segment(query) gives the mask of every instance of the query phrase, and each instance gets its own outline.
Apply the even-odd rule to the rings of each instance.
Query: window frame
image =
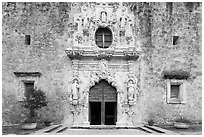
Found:
[[[186,82],[185,80],[175,79],[168,79],[167,82],[167,103],[172,104],[185,104],[186,102]],[[172,93],[171,89],[171,85],[179,85],[179,97],[177,98],[171,98],[171,91]]]
[[[171,84],[171,87],[170,98],[180,98],[181,94],[180,96],[180,91],[181,85],[179,84]],[[172,92],[175,91],[176,90],[176,92]],[[175,89],[175,87],[176,87],[176,88]],[[172,89],[173,89],[173,90],[172,91]]]
[[[33,84],[33,91],[35,88],[35,81],[31,80],[22,80],[22,81],[24,85],[24,97],[28,98],[29,97],[28,94],[32,94],[27,92],[30,92],[26,90],[29,88],[26,88],[26,85],[31,84]]]
[[[111,30],[107,27],[100,27],[96,30],[95,35],[95,42],[97,46],[98,47],[102,49],[106,49],[110,47],[112,45],[113,39],[113,35]],[[102,40],[98,39],[99,36],[102,36]],[[104,29],[102,31],[98,30],[100,29]],[[107,39],[112,39],[107,41],[106,41]],[[97,32],[98,31],[100,32]]]
[[[178,45],[180,37],[176,35],[172,37],[172,45]]]
[[[40,72],[14,72],[14,74],[15,74],[18,81],[18,88],[16,92],[16,99],[19,101],[23,101],[25,98],[25,84],[23,83],[34,83],[34,88],[36,87],[36,83],[38,83],[40,78],[41,74]]]
[[[25,35],[25,45],[31,45],[31,35]]]

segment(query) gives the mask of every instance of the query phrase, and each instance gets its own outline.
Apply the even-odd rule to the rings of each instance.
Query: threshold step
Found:
[[[60,128],[59,128],[57,132],[55,133],[61,133],[68,129],[69,128],[64,126]]]
[[[139,127],[139,129],[144,131],[145,132],[152,134],[162,134],[158,132],[157,132],[146,127],[142,126],[143,127]]]
[[[150,126],[146,125],[144,127],[148,128],[159,133],[165,133],[165,132],[158,128],[154,126]]]
[[[89,129],[116,129],[116,125],[91,125],[90,124]]]
[[[44,131],[44,133],[49,133],[55,130],[56,130],[62,126],[63,125],[58,125],[48,130]]]
[[[168,130],[164,129],[160,127],[155,126],[151,126],[145,125],[147,127],[151,129],[156,130],[162,132],[166,134],[175,134],[176,135],[178,133]]]

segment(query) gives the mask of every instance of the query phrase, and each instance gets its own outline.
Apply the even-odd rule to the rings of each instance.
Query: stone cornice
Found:
[[[41,73],[39,72],[14,72],[14,74],[18,77],[29,77],[27,76],[34,77],[40,77],[41,75]]]
[[[142,52],[141,51],[134,48],[115,48],[114,50],[112,49],[93,49],[93,47],[79,47],[73,46],[75,47],[67,48],[65,51],[67,55],[70,59],[81,59],[83,57],[95,57],[99,59],[107,59],[107,60],[113,57],[120,57],[126,60],[138,60],[141,55]]]
[[[166,79],[188,79],[190,76],[190,72],[181,70],[174,70],[170,71],[165,71],[161,72],[163,73],[163,78]]]

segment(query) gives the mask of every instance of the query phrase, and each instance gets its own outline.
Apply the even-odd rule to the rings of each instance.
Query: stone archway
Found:
[[[89,96],[91,87],[95,86],[98,83],[102,80],[108,81],[106,82],[110,84],[109,85],[115,88],[116,92],[117,99],[116,104],[116,108],[117,108],[116,112],[117,114],[116,119],[116,123],[115,123],[117,127],[126,127],[126,121],[125,121],[121,118],[123,114],[122,113],[122,106],[123,102],[122,101],[121,103],[123,94],[122,90],[116,80],[114,75],[113,75],[109,72],[105,73],[101,72],[91,72],[91,74],[89,80],[89,84],[87,84],[84,90],[85,94],[86,93],[85,97],[86,99],[85,104],[86,104],[84,108],[85,108],[84,115],[84,119],[83,126],[85,127],[89,127],[90,124],[89,119],[89,113],[90,109],[88,103],[89,105]]]
[[[117,97],[116,88],[115,88],[109,84],[106,80],[100,80],[96,85],[90,88],[89,97],[89,121],[91,125],[116,125],[117,117]]]

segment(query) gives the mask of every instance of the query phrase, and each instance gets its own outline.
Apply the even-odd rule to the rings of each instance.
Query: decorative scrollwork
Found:
[[[104,75],[104,73],[102,73],[98,71],[99,72],[92,72],[90,75],[90,79],[89,84],[87,84],[85,88],[85,92],[89,92],[89,89],[101,80],[104,79],[110,84],[116,88],[117,92],[121,92],[122,91],[119,85],[118,84],[116,78],[115,80],[115,76],[114,76],[109,72]]]

